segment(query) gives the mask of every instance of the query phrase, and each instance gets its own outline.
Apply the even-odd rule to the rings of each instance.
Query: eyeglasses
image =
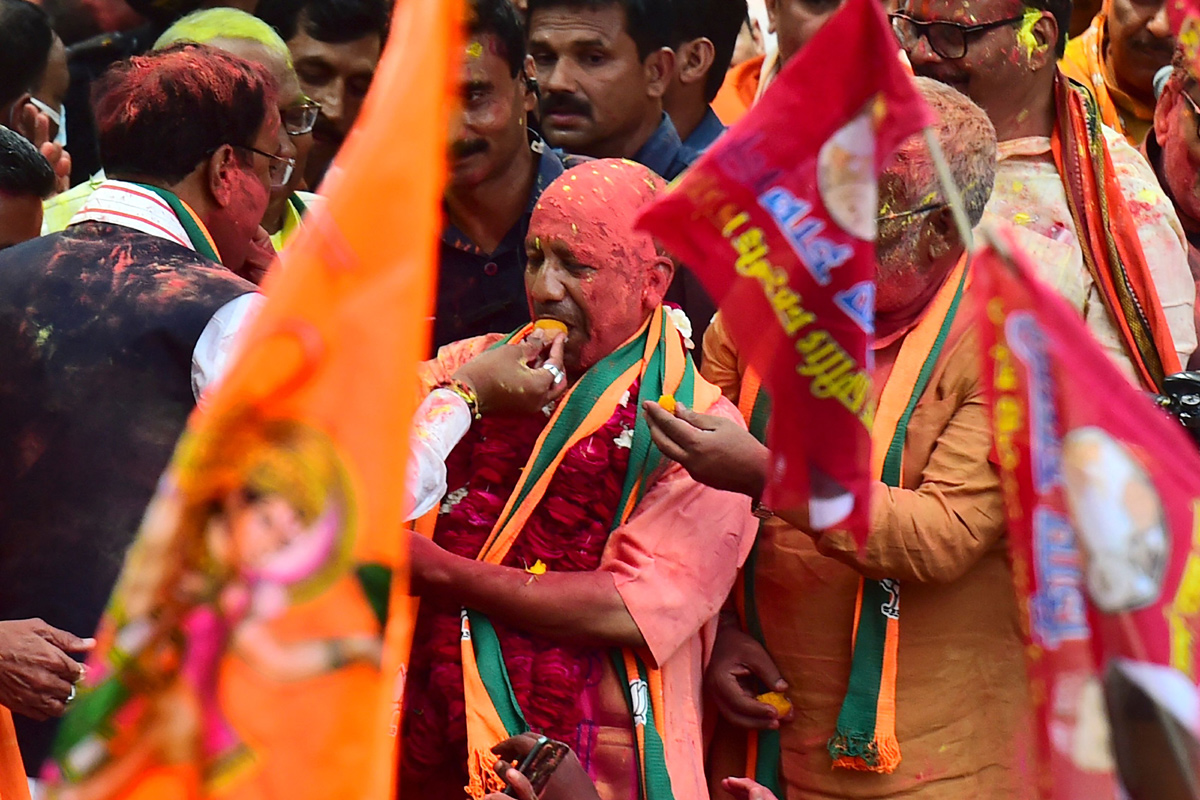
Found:
[[[877,216],[877,223],[906,218],[920,214],[926,213],[947,207],[948,203],[944,202],[927,204],[907,211],[890,214],[885,214]]]
[[[321,107],[319,103],[306,98],[303,102],[281,110],[281,116],[283,127],[289,135],[296,136],[307,134],[313,130],[319,112]]]
[[[295,165],[295,159],[268,153],[250,146],[240,145],[231,146],[270,158],[269,167],[269,174],[272,188],[282,188],[290,181]]]
[[[889,15],[893,30],[902,48],[910,52],[916,48],[921,38],[925,38],[934,52],[943,59],[954,60],[963,58],[966,54],[969,36],[1021,21],[1024,15],[976,25],[965,25],[960,23],[942,20],[928,21],[918,20],[901,13],[893,13]]]

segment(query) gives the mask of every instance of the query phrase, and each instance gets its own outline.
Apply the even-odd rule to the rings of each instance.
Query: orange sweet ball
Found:
[[[534,329],[545,331],[552,336],[558,333],[565,335],[569,332],[565,323],[555,319],[545,318],[534,321]]]
[[[661,396],[658,400],[658,404],[669,413],[674,414],[676,407],[676,401],[673,395],[666,394]]]
[[[767,692],[756,697],[757,701],[770,705],[776,709],[780,718],[787,715],[792,710],[792,704],[785,695],[779,692]]]

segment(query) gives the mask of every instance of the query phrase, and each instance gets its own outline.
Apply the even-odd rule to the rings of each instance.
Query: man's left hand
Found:
[[[15,123],[17,132],[30,141],[47,160],[54,171],[56,178],[55,192],[60,193],[70,188],[71,160],[70,155],[63,146],[53,141],[49,134],[50,118],[32,103],[27,102],[21,110]]]
[[[551,776],[541,796],[541,800],[599,800],[599,793],[572,750],[565,757]],[[503,767],[505,763],[519,762],[525,758],[537,742],[537,735],[528,733],[502,741],[491,750],[503,759],[497,766],[497,771],[505,781],[509,783],[517,800],[538,800],[526,778],[513,767]],[[498,800],[506,796],[501,794],[488,795],[484,800]]]
[[[741,493],[756,499],[760,497],[766,482],[769,463],[769,451],[746,430],[729,419],[711,415],[699,414],[678,403],[674,416],[655,402],[647,401],[643,407],[653,440],[662,453],[685,468],[694,480],[713,488]]]
[[[244,263],[241,269],[236,273],[241,277],[255,284],[260,286],[277,258],[277,254],[266,230],[260,225],[257,229],[253,238]]]

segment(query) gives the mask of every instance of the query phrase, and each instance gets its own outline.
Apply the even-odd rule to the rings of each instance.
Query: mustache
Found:
[[[470,139],[466,140],[459,140],[452,143],[450,147],[451,156],[455,159],[464,159],[468,157],[486,152],[489,148],[487,141],[482,139]]]
[[[932,79],[945,84],[950,85],[956,82],[960,83],[968,81],[968,74],[957,70],[932,68],[927,66],[923,68],[914,67],[914,72],[919,76]]]
[[[541,100],[540,108],[543,115],[557,114],[574,114],[590,118],[592,117],[592,110],[590,104],[575,95],[567,93],[544,93]]]
[[[1173,55],[1175,47],[1173,39],[1157,37],[1143,30],[1129,40],[1129,45],[1136,51],[1146,55],[1164,59],[1168,62]]]

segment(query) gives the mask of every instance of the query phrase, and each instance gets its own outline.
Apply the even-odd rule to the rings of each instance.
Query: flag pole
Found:
[[[933,127],[925,127],[923,132],[939,182],[950,206],[958,232],[968,254],[973,254],[976,247],[971,227],[959,189],[954,180]]]

